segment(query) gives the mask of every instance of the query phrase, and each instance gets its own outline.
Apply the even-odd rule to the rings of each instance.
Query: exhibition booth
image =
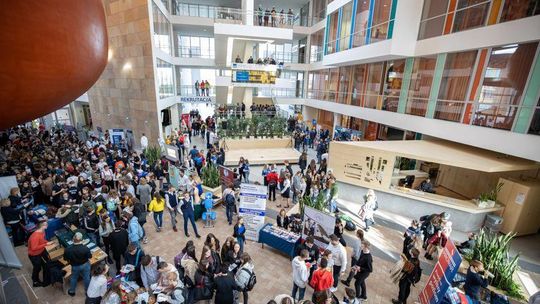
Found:
[[[358,188],[351,185],[378,190],[379,204],[386,210],[414,218],[417,218],[432,211],[447,210],[455,215],[452,219],[455,229],[463,231],[477,230],[482,226],[486,215],[492,213],[503,215],[506,203],[499,198],[492,202],[479,200],[489,193],[500,191],[499,180],[503,178],[526,181],[536,178],[540,167],[538,163],[452,142],[436,140],[416,140],[409,141],[331,142],[329,154],[329,165],[337,179],[344,186],[340,188],[340,197],[354,202],[358,201]]]

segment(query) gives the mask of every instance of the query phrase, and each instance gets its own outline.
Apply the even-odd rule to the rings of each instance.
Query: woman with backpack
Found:
[[[214,289],[213,278],[213,274],[209,270],[209,261],[206,259],[202,259],[199,263],[197,271],[195,272],[194,281],[194,294],[193,299],[196,301],[201,301],[201,303],[210,303],[210,301],[213,297]]]
[[[247,253],[243,253],[241,258],[242,262],[235,276],[235,281],[238,288],[242,291],[243,297],[243,303],[248,304],[248,293],[253,287],[256,282],[256,278],[254,272],[254,266],[251,259],[250,255]]]

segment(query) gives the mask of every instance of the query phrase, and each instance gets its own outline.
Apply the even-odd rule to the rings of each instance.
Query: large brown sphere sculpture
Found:
[[[91,87],[99,77],[107,63],[108,41],[104,9],[101,0],[0,0],[0,130],[40,117],[58,109],[73,101]]]

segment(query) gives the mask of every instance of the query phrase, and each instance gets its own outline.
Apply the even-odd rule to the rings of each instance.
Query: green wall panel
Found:
[[[425,117],[429,118],[433,118],[435,113],[436,106],[443,73],[444,69],[445,62],[447,54],[446,53],[442,54],[438,54],[431,88]]]
[[[400,113],[405,113],[407,101],[408,92],[410,84],[413,66],[414,60],[414,58],[407,58],[406,60],[403,78],[400,95],[397,112]]]
[[[532,73],[525,91],[524,97],[521,108],[518,114],[516,123],[513,131],[519,133],[527,133],[529,129],[529,125],[532,115],[534,115],[534,109],[537,105],[540,88],[540,54],[536,56],[536,60],[533,67]]]

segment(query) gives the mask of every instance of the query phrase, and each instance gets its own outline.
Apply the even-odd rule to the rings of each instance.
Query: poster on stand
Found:
[[[309,236],[313,237],[316,245],[321,248],[325,248],[330,242],[330,235],[333,234],[335,225],[335,217],[328,213],[306,206],[304,209],[304,213],[302,234],[302,238],[305,239]]]
[[[454,244],[449,238],[436,264],[419,296],[420,304],[440,304],[445,294],[458,271],[462,260],[461,256]]]
[[[178,190],[180,177],[180,172],[178,168],[175,166],[170,166],[169,169],[169,181],[172,186]]]
[[[223,166],[219,166],[220,180],[221,186],[223,191],[228,187],[229,187],[234,184],[234,171],[228,168]]]
[[[258,241],[259,230],[264,226],[266,208],[267,192],[267,188],[264,186],[249,184],[241,184],[240,191],[239,216],[243,217],[246,229],[245,238],[251,240]]]

